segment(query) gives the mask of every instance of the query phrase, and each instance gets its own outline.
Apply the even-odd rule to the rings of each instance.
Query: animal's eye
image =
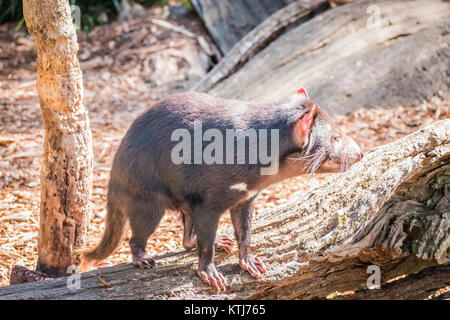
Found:
[[[337,143],[340,142],[340,138],[341,140],[340,136],[333,136],[332,139],[332,141]]]

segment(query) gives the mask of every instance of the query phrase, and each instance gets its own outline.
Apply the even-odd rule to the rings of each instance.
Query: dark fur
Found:
[[[303,156],[312,156],[321,149],[324,153],[316,169],[326,160],[343,161],[329,149],[330,134],[341,134],[324,112],[319,110],[312,128],[310,142],[305,151],[295,142],[292,133],[294,124],[310,110],[314,104],[310,99],[297,95],[272,103],[259,104],[219,99],[202,93],[184,93],[171,96],[161,101],[136,119],[124,137],[114,159],[109,183],[107,204],[108,210],[105,234],[98,248],[84,254],[85,261],[107,258],[121,242],[126,220],[130,223],[132,234],[130,245],[135,263],[141,266],[154,266],[153,260],[144,252],[148,238],[153,232],[167,209],[182,211],[184,218],[186,247],[193,247],[197,242],[199,254],[199,270],[210,270],[214,252],[213,246],[219,219],[222,213],[229,209],[240,248],[240,259],[247,259],[250,239],[250,224],[255,194],[230,187],[239,183],[245,184],[248,191],[253,190],[258,191],[270,184],[291,176],[301,174],[305,164],[302,160],[297,164],[288,160],[292,154],[299,153]],[[226,129],[235,128],[280,129],[280,169],[278,175],[266,176],[260,174],[260,168],[268,165],[256,164],[225,164],[221,165],[189,164],[175,165],[171,160],[171,150],[179,142],[170,140],[174,129],[185,128],[192,132],[194,120],[202,120],[203,131],[209,128],[219,129],[225,134]],[[356,150],[348,156],[354,162]]]

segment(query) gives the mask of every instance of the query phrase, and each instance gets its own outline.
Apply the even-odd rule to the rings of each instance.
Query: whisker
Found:
[[[308,175],[311,166],[313,162],[313,159],[312,159],[308,161],[307,161],[304,166],[305,170],[306,168],[306,172]]]
[[[351,165],[350,160],[349,158],[344,156],[344,158],[341,163],[340,168],[341,172],[343,172],[347,171],[350,167]]]
[[[315,153],[310,155],[305,156],[293,157],[287,159],[291,160],[307,160],[315,156],[316,155]]]
[[[296,158],[288,158],[291,160],[307,160],[312,158],[316,155],[315,153],[310,155],[305,156],[301,156]]]
[[[318,158],[315,162],[313,167],[312,168],[312,173],[315,173],[320,166],[322,162],[322,157]]]
[[[300,157],[296,158],[291,158],[289,159],[296,160],[306,160],[303,171],[304,173],[306,169],[306,171],[307,175],[311,166],[318,154],[317,152],[310,155]]]
[[[319,155],[321,156],[317,158],[315,163],[315,167],[313,168],[313,172],[316,172],[325,159],[326,155],[325,156],[325,152],[323,152]]]
[[[345,172],[346,170],[346,159],[345,156],[341,163],[341,172]]]
[[[315,173],[322,163],[325,158],[325,152],[323,151],[319,151],[312,154],[305,156],[304,156],[297,158],[290,158],[288,159],[295,160],[306,160],[302,172],[306,172],[306,174],[311,174]]]
[[[308,173],[312,174],[315,173],[322,163],[325,157],[325,153],[322,151],[315,153],[313,158],[312,159],[308,161]]]
[[[317,155],[317,151],[316,153],[311,154],[309,155],[299,157],[302,159],[306,159],[314,157]]]
[[[313,162],[310,161],[306,162],[304,166],[304,170],[303,171],[307,170],[306,171],[306,174],[309,174],[310,167],[312,163]]]
[[[307,174],[311,174],[312,169],[313,165],[313,162],[309,162],[311,163],[308,163],[307,170]]]

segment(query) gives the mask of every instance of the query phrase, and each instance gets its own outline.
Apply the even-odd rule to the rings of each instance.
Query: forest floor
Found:
[[[133,120],[159,98],[174,92],[187,90],[206,73],[209,66],[209,59],[196,39],[155,21],[167,21],[193,33],[207,37],[200,21],[194,16],[179,17],[174,20],[168,19],[161,8],[148,9],[145,17],[98,27],[88,34],[79,32],[79,59],[82,70],[85,94],[85,104],[89,111],[93,140],[94,156],[93,215],[89,232],[90,246],[95,245],[101,237],[104,229],[105,204],[108,178],[113,157],[122,137]],[[14,30],[15,24],[0,25],[0,286],[8,285],[10,269],[17,264],[33,269],[36,263],[40,196],[39,180],[44,131],[36,88],[36,55],[33,38]],[[334,117],[344,131],[355,139],[364,152],[397,139],[437,120],[450,117],[450,102],[436,98],[417,106],[406,108],[399,106],[385,108],[360,109],[348,115]],[[287,201],[293,192],[304,191],[326,179],[328,174],[298,177],[276,184],[261,192],[256,203],[256,214]],[[179,217],[167,214],[150,240],[147,248],[150,255],[182,246],[182,226]],[[131,261],[128,244],[125,240],[118,250],[105,260],[106,265]],[[220,229],[231,223],[228,212],[221,218]]]

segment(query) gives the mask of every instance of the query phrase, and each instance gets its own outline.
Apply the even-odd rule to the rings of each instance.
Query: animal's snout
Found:
[[[351,166],[359,161],[364,157],[364,153],[361,150],[357,143],[352,139],[347,136],[346,136],[344,142],[345,140],[345,146],[342,151],[341,158],[340,156],[341,164],[341,171],[345,171]]]
[[[352,139],[348,137],[349,141],[347,153],[351,159],[351,163],[353,164],[363,159],[364,155],[357,143]]]

